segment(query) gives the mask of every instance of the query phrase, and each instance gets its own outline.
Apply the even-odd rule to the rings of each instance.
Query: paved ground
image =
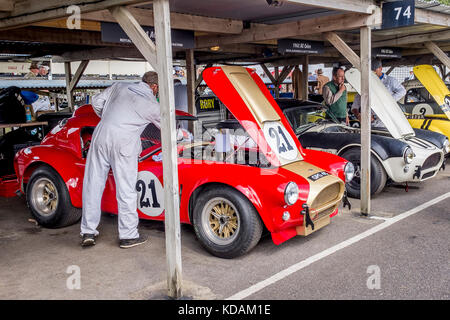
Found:
[[[306,238],[297,237],[279,246],[273,244],[270,237],[263,238],[254,250],[245,256],[232,260],[225,260],[214,257],[205,252],[195,238],[192,226],[182,226],[182,257],[185,294],[198,299],[224,299],[229,297],[253,299],[450,299],[450,196],[395,223],[395,218],[404,217],[404,213],[442,195],[450,192],[450,169],[434,178],[410,189],[408,193],[399,187],[391,186],[373,200],[373,215],[383,219],[365,218],[358,216],[358,201],[352,199],[352,212],[346,209],[333,219],[332,224]],[[0,199],[0,299],[163,299],[165,292],[166,271],[164,225],[158,222],[142,221],[140,226],[141,232],[149,234],[151,243],[128,250],[119,249],[117,243],[117,217],[103,216],[97,246],[83,250],[79,245],[79,224],[67,228],[53,230],[41,228],[28,221],[30,216],[23,198]],[[67,281],[71,279],[73,268],[79,268],[81,276],[81,289],[67,289]],[[370,268],[379,272],[379,289],[368,289],[367,282],[377,285]],[[372,228],[378,226],[381,230],[374,232]],[[343,241],[353,239],[352,245]],[[364,237],[365,231],[374,233]]]

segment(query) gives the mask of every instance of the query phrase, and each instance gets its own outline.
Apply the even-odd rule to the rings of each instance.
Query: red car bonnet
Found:
[[[276,166],[280,166],[280,160],[271,149],[264,135],[263,131],[251,110],[247,107],[246,103],[221,67],[212,67],[203,70],[203,78],[208,86],[221,101],[225,104],[228,109],[257,144],[260,149],[271,163]],[[250,78],[254,81],[256,85],[275,112],[277,116],[291,138],[301,156],[304,155],[302,148],[293,130],[288,124],[287,120],[268,90],[255,72],[251,69],[240,68],[247,71]]]

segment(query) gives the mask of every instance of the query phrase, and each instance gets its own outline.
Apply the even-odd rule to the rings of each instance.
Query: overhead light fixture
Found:
[[[209,50],[214,51],[219,51],[220,50],[220,46],[214,46],[209,48],[211,49]]]
[[[282,5],[283,4],[283,0],[266,0],[266,2],[267,2],[269,6],[278,7]]]

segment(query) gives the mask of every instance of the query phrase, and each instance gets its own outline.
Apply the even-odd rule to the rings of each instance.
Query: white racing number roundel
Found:
[[[136,185],[136,190],[138,194],[137,205],[140,211],[144,214],[148,216],[155,217],[161,215],[164,209],[164,194],[163,187],[160,181],[152,172],[146,171],[140,171],[138,174],[138,179]]]
[[[263,129],[264,135],[266,140],[273,151],[280,157],[287,160],[296,160],[298,153],[297,148],[293,139],[284,127],[278,122],[271,121],[273,122],[266,122]]]

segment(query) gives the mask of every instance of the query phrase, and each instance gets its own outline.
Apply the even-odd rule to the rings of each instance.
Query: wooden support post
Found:
[[[274,88],[275,92],[275,98],[279,98],[279,84],[278,82],[280,77],[279,76],[279,68],[277,65],[275,68],[275,90]]]
[[[423,44],[428,48],[426,49],[430,50],[446,67],[450,68],[450,59],[444,51],[442,51],[442,49],[433,42],[429,41],[428,41]]]
[[[176,299],[182,297],[182,271],[181,254],[180,221],[179,211],[180,207],[180,197],[178,179],[178,169],[176,129],[174,98],[174,91],[172,75],[173,71],[172,58],[172,49],[169,0],[156,0],[153,2],[157,56],[159,89],[161,110],[161,128],[163,167],[165,218],[166,256],[168,272],[167,276],[168,292],[169,296]]]
[[[194,58],[194,50],[189,48],[186,52],[186,69],[187,89],[188,109],[188,113],[193,114],[191,115],[196,115],[195,100],[195,94],[196,86],[195,88],[196,72],[196,68]],[[189,124],[189,130],[195,134],[192,122],[190,120]]]
[[[66,93],[69,110],[70,109],[73,113],[74,109],[74,101],[73,92],[70,85],[72,78],[71,70],[71,66],[70,62],[66,62],[64,63],[65,69],[66,89]]]
[[[360,52],[361,58],[360,62],[361,70],[361,166],[360,170],[361,174],[361,215],[367,215],[371,212],[370,201],[371,184],[370,180],[371,174],[370,168],[371,159],[371,116],[370,95],[371,61],[371,31],[370,27],[360,27],[360,42],[361,48]]]
[[[309,58],[307,55],[304,57],[304,61],[302,65],[302,70],[303,74],[302,85],[303,88],[302,93],[302,99],[303,101],[307,101],[308,99],[309,88],[308,87],[308,70]]]

